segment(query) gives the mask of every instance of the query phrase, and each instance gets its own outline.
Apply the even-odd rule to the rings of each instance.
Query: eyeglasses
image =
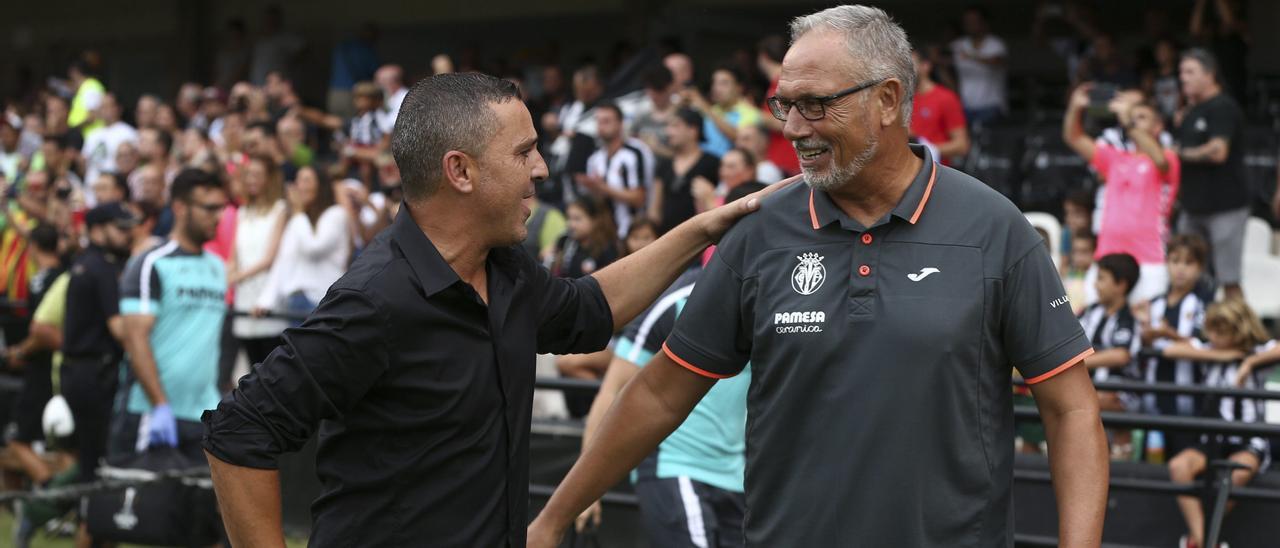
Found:
[[[775,95],[766,99],[766,103],[774,117],[781,121],[786,121],[789,113],[793,107],[798,110],[803,118],[810,121],[817,121],[825,118],[825,107],[836,100],[869,88],[884,82],[886,77],[872,81],[866,82],[826,96],[802,98],[795,100],[784,99]]]

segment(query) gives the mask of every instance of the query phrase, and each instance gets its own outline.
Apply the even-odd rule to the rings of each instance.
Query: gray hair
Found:
[[[478,73],[448,73],[425,78],[414,85],[404,99],[391,136],[391,152],[400,171],[405,199],[411,201],[425,199],[435,193],[444,179],[442,159],[449,151],[460,151],[476,157],[483,153],[489,141],[498,129],[498,119],[489,104],[519,100],[519,89],[509,81]]]
[[[902,82],[904,94],[900,110],[901,124],[905,127],[909,127],[911,117],[912,101],[916,85],[916,73],[911,54],[912,49],[905,32],[886,12],[878,8],[860,5],[843,5],[796,18],[790,23],[791,39],[793,44],[806,33],[819,28],[826,28],[842,33],[848,53],[865,73],[864,77],[871,79],[894,78]]]

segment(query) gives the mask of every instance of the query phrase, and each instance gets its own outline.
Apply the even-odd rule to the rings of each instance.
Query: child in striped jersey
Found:
[[[1206,243],[1198,234],[1183,234],[1175,237],[1169,242],[1166,257],[1170,285],[1167,293],[1152,300],[1148,311],[1149,317],[1141,331],[1143,346],[1161,350],[1177,342],[1184,342],[1201,336],[1206,303],[1194,290],[1203,273],[1208,251]],[[1146,382],[1174,383],[1182,385],[1199,385],[1203,378],[1203,365],[1191,360],[1174,360],[1152,356],[1143,365],[1143,377]],[[1193,416],[1198,414],[1202,403],[1199,397],[1192,395],[1162,394],[1148,393],[1143,396],[1143,412],[1164,415]],[[1165,434],[1164,454],[1173,455],[1198,442],[1199,435],[1195,433],[1170,431]]]
[[[1232,299],[1210,305],[1206,312],[1203,330],[1208,342],[1198,339],[1175,343],[1162,350],[1166,358],[1205,361],[1204,384],[1210,386],[1255,388],[1259,386],[1256,371],[1260,365],[1280,360],[1280,348],[1269,336],[1254,312],[1241,300]],[[1269,443],[1265,438],[1218,434],[1201,435],[1199,443],[1180,452],[1169,462],[1170,476],[1175,482],[1190,483],[1205,470],[1210,460],[1225,458],[1245,466],[1231,473],[1233,485],[1243,486],[1268,465],[1270,453]],[[1225,420],[1245,422],[1263,422],[1261,403],[1250,398],[1224,397],[1209,398],[1203,410],[1204,416]],[[1202,546],[1204,516],[1201,502],[1196,496],[1179,496],[1178,501],[1190,532],[1183,540],[1182,546]]]

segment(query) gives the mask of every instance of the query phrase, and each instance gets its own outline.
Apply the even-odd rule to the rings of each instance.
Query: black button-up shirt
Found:
[[[66,300],[67,309],[62,352],[69,358],[90,357],[97,359],[105,355],[118,355],[122,353],[120,346],[108,330],[108,319],[119,314],[119,278],[124,265],[122,260],[98,246],[91,245],[75,259],[71,268]]]
[[[491,250],[487,262],[489,305],[458,277],[405,210],[359,258],[301,327],[284,332],[283,343],[215,409],[204,414],[206,450],[224,461],[253,468],[274,469],[278,454],[299,449],[319,425],[317,472],[324,490],[313,506],[312,546],[524,546],[528,515],[528,443],[536,353],[575,353],[603,350],[612,332],[611,310],[594,278],[555,279],[520,247]]]

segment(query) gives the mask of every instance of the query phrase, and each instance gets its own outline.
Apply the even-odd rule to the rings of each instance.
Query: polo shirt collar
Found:
[[[912,153],[923,160],[922,166],[895,208],[890,212],[889,216],[896,217],[910,224],[915,224],[922,214],[931,195],[937,176],[937,166],[926,146],[912,144],[908,146]],[[812,228],[816,230],[838,221],[843,228],[860,232],[869,228],[852,219],[834,204],[826,192],[811,189],[808,210]],[[887,217],[878,222],[876,226],[889,222]]]
[[[447,288],[460,280],[457,274],[443,258],[436,247],[417,224],[409,212],[409,206],[406,202],[400,209],[392,226],[392,238],[400,248],[403,254],[422,285],[425,296],[429,297]]]

